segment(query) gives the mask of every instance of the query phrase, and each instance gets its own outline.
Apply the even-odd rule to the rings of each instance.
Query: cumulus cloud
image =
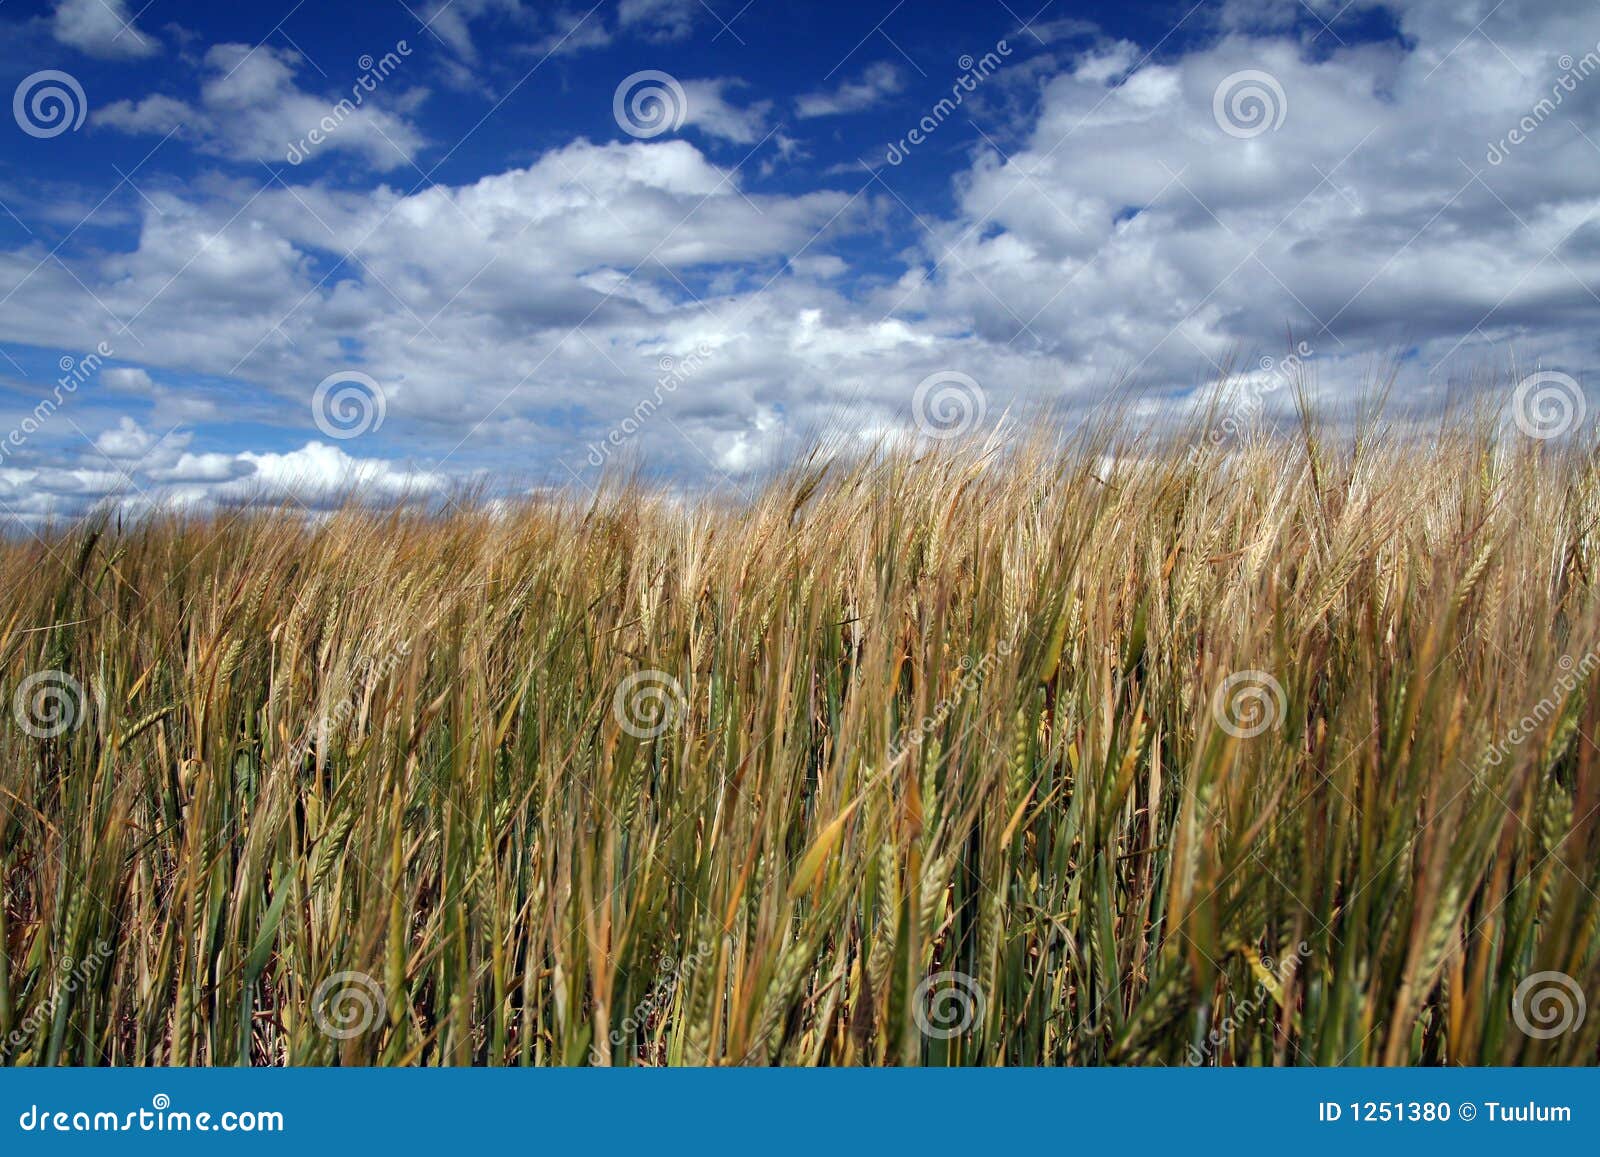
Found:
[[[711,136],[742,144],[753,144],[762,138],[772,106],[771,101],[757,101],[743,107],[732,105],[727,98],[727,92],[749,87],[738,77],[683,81],[687,110],[686,123]]]
[[[250,476],[254,469],[254,464],[240,455],[211,452],[197,454],[184,451],[170,465],[150,466],[143,473],[157,483],[209,483],[226,482]]]
[[[163,133],[182,128],[186,122],[200,123],[204,116],[187,102],[162,94],[152,94],[136,101],[126,100],[115,102],[95,112],[93,123],[133,134]]]
[[[115,368],[105,382],[121,396],[158,366],[259,384],[232,405],[232,421],[251,416],[313,431],[312,390],[330,372],[356,364],[382,384],[390,417],[382,433],[447,452],[469,436],[474,444],[455,468],[499,451],[501,464],[529,469],[528,446],[544,446],[536,470],[557,469],[561,451],[580,462],[586,433],[603,431],[636,394],[654,389],[661,359],[711,347],[723,353],[716,372],[704,365],[681,417],[690,424],[744,428],[743,399],[767,393],[760,379],[783,360],[763,335],[807,300],[784,260],[824,247],[860,210],[843,192],[785,196],[746,194],[733,174],[684,141],[600,145],[581,142],[548,153],[534,164],[459,187],[437,186],[412,195],[347,193],[314,186],[190,200],[156,192],[135,248],[72,271],[39,263],[32,250],[0,256],[0,296],[10,295],[0,329],[71,343],[108,331],[119,348],[135,349],[144,369]],[[326,277],[312,256],[327,252],[353,255]],[[113,318],[126,320],[143,344],[123,338]],[[701,450],[684,442],[676,451],[699,459]],[[82,276],[100,304],[73,286]],[[781,399],[763,395],[763,416]]]
[[[1592,229],[1600,155],[1568,124],[1547,124],[1497,166],[1486,161],[1486,145],[1509,129],[1560,76],[1559,55],[1593,48],[1594,26],[1576,11],[1548,11],[1538,27],[1518,13],[1473,36],[1476,21],[1425,4],[1402,14],[1416,44],[1364,44],[1310,58],[1289,38],[1234,34],[1171,62],[1143,62],[1140,45],[1100,46],[1047,84],[1037,122],[1022,148],[1002,157],[987,148],[957,184],[960,213],[937,228],[925,251],[932,274],[908,289],[904,307],[970,311],[987,340],[1126,366],[1151,376],[1177,375],[1199,355],[1215,363],[1240,346],[1280,345],[1287,324],[1328,358],[1386,348],[1415,351],[1430,372],[1449,374],[1450,359],[1536,336],[1546,355],[1592,361],[1592,339],[1571,328],[1571,320],[1595,304]],[[1573,115],[1600,102],[1599,86],[1568,101]],[[1241,106],[1230,99],[1241,85],[1252,91]]]
[[[56,39],[93,57],[112,59],[134,59],[153,55],[161,50],[159,41],[135,27],[125,0],[60,0],[53,14],[52,30]]]
[[[1511,349],[1582,376],[1597,363],[1592,323],[1600,274],[1600,152],[1582,134],[1600,109],[1600,72],[1562,88],[1563,60],[1597,51],[1587,8],[1562,2],[1498,13],[1417,3],[1392,9],[1403,36],[1341,45],[1302,23],[1221,22],[1189,52],[1150,56],[1151,45],[1095,39],[1046,75],[1002,151],[948,122],[926,147],[966,151],[945,212],[928,212],[911,175],[920,154],[835,190],[760,194],[689,141],[568,142],[515,169],[411,193],[219,181],[180,194],[153,189],[134,244],[60,255],[31,238],[0,254],[0,339],[84,351],[105,337],[127,358],[98,379],[122,409],[148,397],[151,411],[75,418],[99,445],[5,460],[0,495],[6,503],[81,500],[124,468],[142,484],[227,500],[298,477],[322,494],[348,476],[389,490],[434,486],[465,472],[580,486],[634,452],[683,477],[736,483],[808,430],[841,422],[869,437],[906,428],[918,381],[942,370],[969,373],[985,391],[990,415],[1035,401],[1083,415],[1124,375],[1171,399],[1238,354],[1283,354],[1286,328],[1309,345],[1312,373],[1330,395],[1353,389],[1376,354],[1400,353],[1404,399],[1437,399],[1451,380]],[[335,448],[317,430],[310,403],[318,381],[345,368],[371,375],[387,401],[383,426]],[[183,398],[212,406],[203,440],[143,443]],[[726,105],[725,140],[759,133],[770,110],[733,104],[727,82],[706,81],[699,99]],[[1242,79],[1255,85],[1251,101],[1230,100]],[[247,439],[277,429],[270,453]],[[229,394],[177,382],[231,382]],[[229,421],[247,433],[217,442]]]
[[[157,441],[155,437],[143,429],[131,417],[123,416],[116,428],[103,431],[93,443],[100,453],[111,459],[143,459]]]
[[[116,390],[147,395],[154,390],[155,385],[150,375],[146,370],[135,367],[112,367],[101,372],[101,379],[107,387]]]
[[[443,489],[445,477],[426,471],[411,470],[387,460],[354,457],[341,448],[314,441],[287,453],[240,453],[235,461],[249,472],[220,488],[216,496],[226,501],[277,502],[291,499],[315,507],[335,502],[351,492],[374,498],[420,497]]]
[[[134,513],[207,505],[282,505],[314,512],[330,509],[354,495],[369,501],[425,500],[445,493],[449,480],[443,475],[389,459],[353,455],[342,448],[313,440],[297,449],[280,452],[193,452],[188,434],[172,432],[160,437],[126,414],[91,441],[55,450],[52,462],[0,467],[0,514],[22,524],[39,524],[53,515],[73,514],[96,504],[112,504]]]
[[[308,156],[337,151],[357,153],[380,171],[410,165],[425,141],[404,116],[426,95],[426,89],[387,90],[411,49],[407,41],[404,48],[387,54],[382,65],[382,80],[370,69],[343,91],[320,96],[300,88],[295,78],[301,61],[297,53],[265,45],[221,44],[207,50],[198,99],[192,102],[157,93],[138,100],[116,101],[97,111],[91,119],[96,125],[136,134],[165,134],[177,129],[205,152],[242,161],[298,162]],[[381,99],[369,94],[382,91]]]

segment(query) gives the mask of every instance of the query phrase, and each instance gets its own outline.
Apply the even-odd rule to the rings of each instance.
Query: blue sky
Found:
[[[26,525],[112,497],[132,508],[295,495],[313,507],[352,482],[382,493],[446,491],[464,479],[508,490],[550,484],[592,487],[609,463],[638,460],[664,479],[739,488],[823,427],[872,440],[942,434],[1049,411],[1064,422],[1092,414],[1121,380],[1137,384],[1140,414],[1159,420],[1223,366],[1237,365],[1268,407],[1282,405],[1288,354],[1336,401],[1397,359],[1401,405],[1426,408],[1465,388],[1504,390],[1535,369],[1580,390],[1595,361],[1600,275],[1600,10],[1593,2],[1262,0],[1144,4],[608,0],[593,7],[503,0],[374,0],[363,5],[12,0],[0,7],[0,56],[14,104],[0,144],[0,518]]]

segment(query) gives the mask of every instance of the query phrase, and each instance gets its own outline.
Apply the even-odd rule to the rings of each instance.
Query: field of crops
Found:
[[[1591,454],[1469,425],[1406,439],[1375,426],[1339,435],[1309,424],[1297,436],[1225,450],[1122,440],[1108,427],[1064,446],[1026,439],[843,458],[821,450],[745,498],[691,502],[622,480],[592,494],[450,510],[238,511],[120,523],[113,515],[0,545],[0,833],[0,1044],[6,1064],[717,1064],[848,1065],[1594,1063],[1600,1018],[1585,1016],[1600,929],[1596,548],[1600,479]]]

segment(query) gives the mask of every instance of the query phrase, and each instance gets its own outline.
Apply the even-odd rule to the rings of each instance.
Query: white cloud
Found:
[[[125,100],[114,102],[94,112],[92,123],[135,134],[158,133],[164,134],[187,123],[200,123],[206,116],[184,101],[162,94],[152,94],[137,101]]]
[[[143,369],[130,367],[113,367],[101,371],[100,379],[108,388],[120,391],[147,394],[154,389],[154,383],[148,372]]]
[[[735,107],[728,102],[725,95],[729,90],[745,88],[747,83],[737,78],[717,78],[683,82],[687,112],[686,123],[709,135],[740,144],[753,144],[762,138],[772,105],[771,101],[757,101],[745,107]]]
[[[443,489],[446,478],[426,471],[411,470],[386,460],[354,457],[341,448],[314,441],[299,449],[284,453],[240,453],[236,461],[253,468],[250,473],[221,487],[218,498],[235,501],[275,501],[290,498],[316,508],[352,491],[376,498],[408,496],[417,497]]]
[[[56,39],[93,57],[112,59],[133,59],[147,57],[160,51],[159,41],[136,28],[129,13],[126,0],[60,0],[54,12],[52,28]]]
[[[1023,43],[1030,39],[1045,44],[1082,38],[1093,38],[1100,34],[1099,26],[1092,21],[1070,16],[1062,16],[1052,19],[1035,19],[1012,34],[1012,41]]]
[[[166,133],[178,128],[204,152],[238,160],[293,161],[334,151],[360,153],[373,167],[386,171],[411,164],[425,141],[403,115],[427,94],[423,89],[389,90],[385,86],[395,84],[395,71],[405,68],[405,55],[391,52],[392,68],[382,81],[372,80],[373,90],[383,96],[370,100],[365,86],[353,80],[350,88],[323,96],[301,89],[296,82],[299,54],[265,45],[221,44],[208,50],[197,104],[156,93],[137,101],[121,100],[96,111],[90,120],[95,124],[135,134]]]
[[[694,21],[701,15],[700,0],[618,0],[618,24],[624,31],[656,40],[683,40],[692,32]]]
[[[299,449],[282,452],[190,452],[186,433],[159,438],[125,415],[116,426],[102,432],[80,456],[78,464],[0,468],[0,514],[32,525],[58,513],[70,514],[107,501],[133,513],[216,503],[286,505],[314,512],[330,509],[354,494],[371,501],[417,500],[441,494],[449,482],[445,476],[382,458],[356,456],[339,447],[312,440]]]
[[[1423,5],[1401,14],[1413,51],[1392,43],[1357,45],[1308,59],[1289,38],[1230,35],[1197,52],[1125,73],[1146,54],[1138,45],[1103,46],[1048,83],[1034,129],[1004,160],[986,147],[957,183],[958,213],[934,226],[922,255],[937,271],[894,292],[887,307],[973,318],[978,335],[994,344],[1057,358],[1106,378],[1128,370],[1144,381],[1183,382],[1242,348],[1282,356],[1286,326],[1311,343],[1324,376],[1352,388],[1360,361],[1374,352],[1409,351],[1408,384],[1419,398],[1488,355],[1504,358],[1513,344],[1568,365],[1594,365],[1596,344],[1573,321],[1598,303],[1590,289],[1600,271],[1591,215],[1600,209],[1600,154],[1564,124],[1549,123],[1499,167],[1485,163],[1485,145],[1510,128],[1559,77],[1558,54],[1592,49],[1596,29],[1574,9],[1493,21],[1473,35],[1478,20]],[[1242,140],[1223,132],[1213,115],[1213,96],[1225,78],[1247,70],[1268,73],[1284,93],[1284,127]],[[1600,75],[1567,108],[1600,108]]]
[[[498,48],[508,46],[521,57],[569,56],[611,44],[612,37],[599,12],[589,5],[567,6],[524,5],[520,0],[434,0],[419,11],[430,33],[449,50],[449,57],[440,63],[450,86],[487,96],[492,92],[489,76],[497,54],[482,55],[475,34],[492,27]]]
[[[216,452],[200,453],[181,452],[171,465],[150,467],[144,472],[153,480],[160,483],[208,483],[225,482],[248,476],[254,471],[254,464],[241,456]]]
[[[904,82],[899,69],[889,62],[880,61],[872,64],[865,69],[859,79],[842,81],[835,89],[818,91],[803,95],[797,99],[797,116],[808,118],[859,112],[874,106],[903,89]]]
[[[831,254],[805,254],[791,260],[791,267],[803,275],[823,280],[832,279],[845,276],[850,270],[848,263],[838,256]]]
[[[155,437],[144,430],[131,417],[123,416],[116,428],[103,431],[93,444],[105,456],[112,459],[139,459],[145,456],[156,441]]]
[[[657,381],[659,358],[713,345],[722,361],[698,374],[681,418],[686,431],[712,424],[743,428],[739,399],[763,394],[762,380],[784,363],[782,329],[805,294],[782,260],[830,245],[825,230],[850,225],[860,209],[836,191],[789,197],[741,193],[738,179],[682,141],[602,145],[577,142],[520,168],[456,188],[438,186],[413,195],[347,193],[316,187],[261,192],[241,214],[239,206],[257,192],[245,183],[212,201],[154,193],[135,248],[68,272],[26,250],[0,256],[0,295],[12,294],[0,318],[0,334],[63,342],[103,333],[150,370],[111,369],[107,386],[158,385],[160,367],[255,382],[212,421],[266,421],[312,431],[311,390],[331,371],[357,365],[383,385],[389,410],[383,433],[446,454],[467,434],[474,443],[450,464],[456,471],[489,457],[527,462],[527,446],[542,445],[547,469],[564,453],[580,464],[586,434],[600,433]],[[313,253],[352,254],[324,281]],[[123,337],[107,311],[132,323],[142,345]],[[662,422],[676,455],[699,453]],[[103,306],[76,286],[81,276]]]
[[[518,18],[525,15],[519,0],[434,0],[422,9],[423,20],[432,33],[443,41],[467,63],[475,63],[479,56],[470,31],[471,22],[490,16]]]
[[[612,41],[612,37],[598,13],[592,9],[574,8],[550,12],[548,32],[529,46],[527,54],[540,57],[575,55],[586,50],[607,47]]]
[[[362,192],[217,181],[177,194],[154,189],[133,246],[60,255],[31,238],[0,256],[0,339],[84,351],[104,336],[140,365],[101,372],[118,408],[151,398],[132,430],[116,414],[74,415],[107,454],[121,454],[178,419],[179,400],[209,408],[203,447],[157,442],[134,473],[141,484],[230,499],[297,478],[324,495],[350,472],[390,493],[478,470],[578,486],[631,452],[683,477],[738,480],[808,431],[846,420],[855,431],[905,430],[916,383],[940,369],[970,373],[986,392],[990,417],[1032,400],[1082,415],[1121,372],[1167,397],[1193,386],[1231,353],[1283,355],[1285,325],[1313,347],[1312,370],[1333,397],[1355,388],[1374,354],[1405,353],[1400,399],[1436,399],[1448,381],[1509,350],[1581,375],[1599,362],[1592,324],[1600,275],[1600,155],[1571,126],[1600,111],[1600,74],[1588,79],[1497,166],[1484,153],[1552,90],[1564,52],[1582,58],[1598,38],[1583,8],[1553,4],[1512,19],[1422,5],[1397,10],[1407,42],[1304,48],[1289,36],[1234,30],[1187,54],[1144,60],[1150,46],[1101,41],[1045,83],[1029,121],[1012,125],[1004,157],[981,141],[954,182],[949,212],[927,212],[906,167],[883,167],[862,193],[757,194],[685,139],[599,144],[576,139],[522,166],[456,186]],[[32,444],[0,466],[0,497],[9,506],[81,500],[108,477],[105,458],[78,438],[74,452]],[[385,390],[383,428],[335,448],[318,441],[309,398],[323,376],[355,367]],[[1248,70],[1270,73],[1288,104],[1282,128],[1240,140],[1213,119],[1213,95],[1225,77]],[[301,450],[227,454],[268,425]],[[928,148],[972,147],[950,124]],[[231,393],[177,382],[236,382]],[[921,212],[913,222],[886,185]],[[219,444],[226,422],[245,432]],[[728,120],[722,135],[756,130]]]

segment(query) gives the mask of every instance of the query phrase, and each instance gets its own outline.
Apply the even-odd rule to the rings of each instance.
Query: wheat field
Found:
[[[1403,436],[1373,421],[1340,432],[1308,418],[1296,433],[1217,448],[1202,435],[1162,441],[1105,421],[1065,442],[1021,436],[846,455],[824,445],[746,499],[691,502],[623,476],[586,492],[440,510],[352,505],[318,520],[291,508],[82,520],[0,545],[6,609],[0,625],[1,1050],[16,1065],[1065,1065],[1588,1064],[1596,1061],[1600,1024],[1582,1006],[1597,977],[1596,556],[1600,479],[1590,447],[1537,443],[1467,419]]]

